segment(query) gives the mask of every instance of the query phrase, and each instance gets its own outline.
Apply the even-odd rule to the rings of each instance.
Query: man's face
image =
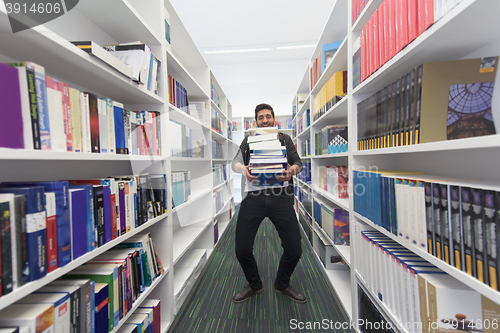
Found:
[[[260,127],[273,127],[275,122],[271,110],[265,109],[261,110],[257,113],[257,126]]]

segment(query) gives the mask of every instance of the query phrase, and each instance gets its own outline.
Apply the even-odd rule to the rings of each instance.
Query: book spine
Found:
[[[96,333],[96,313],[95,292],[95,281],[91,280],[90,281],[90,302],[89,306],[90,318],[90,333]]]
[[[104,212],[103,210],[104,216],[104,243],[109,243],[112,239],[112,216],[113,216],[112,212],[112,208],[114,203],[114,198],[112,204],[111,194],[111,190],[109,185],[104,185],[103,188],[103,198]]]
[[[27,67],[35,72],[35,81],[37,98],[38,114],[40,133],[40,142],[42,150],[51,150],[51,142],[50,131],[49,114],[48,105],[46,84],[45,79],[45,70],[43,66],[37,65],[32,63],[28,63]]]
[[[108,135],[108,145],[109,153],[114,154],[116,153],[116,141],[115,130],[114,111],[113,102],[111,99],[107,98],[106,97],[107,117],[108,115],[107,119],[108,129],[107,127]]]
[[[87,92],[88,97],[90,129],[91,153],[99,153],[100,151],[99,126],[99,116],[98,99],[96,95]]]
[[[104,237],[104,195],[102,186],[94,186],[94,202],[95,212],[94,210],[95,221],[96,247],[99,247],[105,244]]]
[[[49,273],[53,271],[58,268],[58,259],[57,228],[56,201],[55,197],[55,193],[51,192],[45,192],[46,221],[46,231],[47,253],[47,272]]]
[[[33,148],[37,150],[41,150],[40,131],[38,114],[37,95],[36,90],[35,73],[32,68],[25,67],[26,69],[27,80],[28,88],[28,94],[29,106],[31,122],[31,126],[33,141]]]

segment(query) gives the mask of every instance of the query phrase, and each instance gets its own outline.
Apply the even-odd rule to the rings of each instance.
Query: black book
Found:
[[[498,275],[498,243],[499,215],[499,201],[498,203],[499,196],[497,191],[485,190],[484,193],[485,200],[484,213],[485,222],[486,258],[486,270],[489,284],[493,289],[498,290],[499,286]]]
[[[475,256],[474,237],[473,219],[472,204],[472,190],[467,187],[461,187],[461,209],[463,230],[464,240],[464,271],[472,276],[476,276]]]
[[[472,188],[472,219],[474,235],[474,240],[473,240],[475,252],[475,258],[474,258],[476,270],[476,278],[480,281],[484,283],[488,284],[486,268],[485,261],[486,254],[484,250],[486,242],[485,241],[485,227],[484,208],[485,204],[484,199],[484,193],[482,189]]]
[[[441,198],[441,207],[440,211],[441,217],[440,216],[441,230],[441,240],[442,260],[451,265],[453,265],[453,259],[451,255],[450,240],[450,229],[451,231],[450,222],[450,212],[449,197],[450,197],[448,184],[440,184]]]
[[[461,211],[461,192],[459,186],[451,185],[450,188],[449,206],[450,210],[451,234],[452,248],[454,266],[459,270],[463,270],[464,264],[464,250],[463,229]]]
[[[94,185],[93,190],[94,188],[94,213],[95,219],[96,241],[96,246],[99,247],[105,244],[104,231],[104,200],[103,185]]]
[[[425,205],[427,233],[427,243],[428,253],[432,255],[436,256],[435,242],[434,237],[434,217],[433,208],[432,187],[432,183],[426,181],[424,185],[425,195]]]
[[[3,296],[13,291],[13,287],[12,254],[11,249],[12,251],[11,235],[10,231],[11,215],[14,211],[11,211],[9,201],[0,202],[0,216],[1,246],[1,259],[2,293]]]
[[[441,193],[439,184],[433,183],[432,186],[432,190],[433,194],[432,198],[433,202],[433,208],[434,230],[434,236],[433,238],[435,242],[434,246],[435,250],[435,256],[440,259],[443,259],[441,234],[442,232],[441,226],[442,228],[441,221]]]

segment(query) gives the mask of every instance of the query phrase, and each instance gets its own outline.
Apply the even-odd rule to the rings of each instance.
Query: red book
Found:
[[[384,22],[385,2],[383,2],[377,10],[378,14],[378,25],[379,47],[379,55],[380,67],[384,65],[386,61],[385,54],[385,41],[384,28],[385,24]]]
[[[395,41],[395,51],[394,55],[396,55],[402,48],[402,31],[401,18],[400,16],[402,12],[402,0],[393,0],[394,8],[394,17],[395,37],[394,35]]]
[[[56,201],[55,192],[45,192],[46,224],[46,244],[47,266],[47,273],[51,272],[58,268],[58,258],[57,235],[57,230],[56,207]]]
[[[91,153],[100,153],[99,125],[99,116],[97,104],[98,100],[96,95],[91,93],[86,93],[88,97],[90,124],[91,149]]]
[[[64,128],[66,136],[66,143],[67,151],[73,151],[73,137],[71,127],[72,127],[71,112],[71,103],[69,91],[69,86],[65,82],[59,81],[59,90],[62,94],[63,110],[64,124]]]
[[[389,10],[388,8],[389,18],[389,46],[390,50],[389,55],[389,59],[391,59],[395,56],[396,52],[396,38],[397,34],[396,25],[396,19],[395,15],[396,13],[395,8],[396,0],[388,0]]]
[[[419,35],[418,30],[418,0],[408,0],[408,43],[409,43],[415,39]]]
[[[426,29],[434,23],[434,0],[417,0],[418,18],[417,17],[418,22],[417,25],[418,31],[418,35],[422,34]]]
[[[406,46],[409,42],[409,36],[408,15],[409,17],[408,10],[408,1],[404,0],[400,2],[400,4],[399,23],[401,28],[400,31],[400,39],[401,43],[400,45],[401,49],[398,52]]]
[[[384,17],[383,21],[384,21],[383,25],[384,45],[384,64],[388,61],[390,60],[390,51],[389,46],[390,42],[389,29],[390,26],[389,21],[389,0],[385,0],[383,4],[383,17]]]
[[[381,66],[380,57],[380,48],[379,27],[379,9],[378,7],[372,17],[373,31],[372,30],[373,35],[374,47],[374,71],[375,71]]]
[[[373,28],[373,16],[368,20],[367,25],[368,25],[367,30],[367,37],[368,47],[367,51],[368,53],[368,68],[367,77],[369,77],[374,71],[374,59]]]
[[[152,116],[153,134],[153,154],[154,156],[158,156],[158,140],[159,138],[157,136],[157,121],[156,116],[157,118],[157,113],[155,112],[151,112]]]
[[[366,71],[366,26],[363,28],[361,32],[360,39],[360,43],[361,51],[360,58],[361,82],[365,81],[366,75],[365,73]]]

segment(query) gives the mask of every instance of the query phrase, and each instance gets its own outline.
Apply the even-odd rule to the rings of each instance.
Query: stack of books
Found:
[[[249,163],[251,175],[259,177],[258,179],[252,182],[251,185],[256,186],[286,186],[285,182],[278,180],[275,176],[283,174],[287,167],[286,148],[282,146],[279,140],[278,127],[273,127],[271,128],[257,128],[252,130],[248,138],[248,143],[251,154]]]

